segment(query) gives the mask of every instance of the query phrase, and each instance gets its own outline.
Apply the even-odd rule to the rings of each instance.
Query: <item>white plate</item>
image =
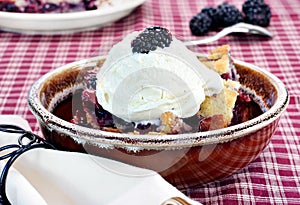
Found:
[[[20,13],[4,12],[0,12],[0,29],[2,30],[21,33],[32,34],[60,34],[71,33],[80,31],[97,29],[124,17],[131,13],[136,7],[144,3],[146,0],[112,0],[111,3],[113,4],[104,6],[96,10],[67,13],[52,14],[54,13],[46,14],[38,14]]]

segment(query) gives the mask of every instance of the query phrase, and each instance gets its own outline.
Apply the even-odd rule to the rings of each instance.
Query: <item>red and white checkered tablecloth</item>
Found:
[[[199,51],[205,52],[219,45],[227,43],[231,45],[232,55],[236,58],[262,67],[271,72],[281,79],[287,87],[291,96],[289,107],[282,117],[277,130],[268,146],[258,158],[248,166],[234,175],[223,180],[214,182],[204,186],[192,188],[184,191],[190,197],[204,204],[300,204],[300,92],[300,57],[299,53],[300,47],[300,0],[264,0],[271,6],[272,14],[271,25],[267,28],[275,35],[272,40],[256,36],[228,36],[216,42],[198,47]],[[160,25],[166,27],[175,35],[183,39],[197,39],[191,35],[188,24],[191,17],[207,5],[218,5],[224,1],[218,0],[188,0],[147,0],[144,4],[136,9],[131,15],[120,20],[107,27],[97,30],[65,35],[50,35],[46,36],[17,34],[0,31],[0,114],[15,114],[20,115],[27,119],[35,132],[40,133],[38,125],[27,105],[27,94],[30,87],[38,78],[49,71],[67,63],[92,56],[98,53],[104,54],[112,44],[133,30],[140,30],[151,25]],[[229,2],[241,9],[242,1],[233,0]],[[207,36],[215,34],[210,32]]]

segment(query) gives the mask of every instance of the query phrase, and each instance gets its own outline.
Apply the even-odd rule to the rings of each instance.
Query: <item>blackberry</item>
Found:
[[[220,25],[221,25],[224,27],[230,26],[243,21],[243,16],[241,12],[233,5],[230,4],[226,2],[224,2],[217,7],[218,11],[218,18],[217,16]]]
[[[206,14],[210,19],[211,17],[212,22],[211,23],[211,29],[218,29],[216,28],[220,27],[218,20],[218,9],[213,7],[206,7],[202,9],[201,12],[202,13]]]
[[[199,36],[208,33],[210,29],[212,24],[212,20],[211,19],[207,14],[203,13],[200,12],[190,20],[189,25],[191,31],[193,35]]]
[[[153,124],[152,125],[149,121],[147,124],[138,123],[136,126],[136,131],[137,131],[141,134],[147,134],[147,133],[155,131],[157,129],[157,125]]]
[[[95,113],[98,125],[101,127],[115,127],[114,122],[112,114],[105,110],[99,105],[95,106]]]
[[[151,123],[149,122],[146,124],[140,124],[142,123],[137,124],[137,129],[144,130],[148,129],[149,127],[150,129]]]
[[[147,28],[142,32],[133,40],[131,44],[133,54],[134,53],[142,53],[147,54],[151,51],[155,51],[158,47],[162,48],[169,47],[172,40],[172,36],[170,32],[165,28],[164,28],[157,26],[153,26],[155,27],[151,27]]]
[[[248,23],[261,26],[266,27],[270,24],[271,12],[270,7],[266,4],[265,4],[263,0],[248,0],[246,1],[245,1],[242,7],[242,9],[245,15],[244,21]]]

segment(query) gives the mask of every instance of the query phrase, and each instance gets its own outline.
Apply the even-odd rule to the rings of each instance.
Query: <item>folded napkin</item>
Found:
[[[47,204],[52,205],[118,205],[120,204],[141,205],[159,205],[167,199],[174,197],[181,197],[193,205],[200,204],[190,199],[170,184],[163,179],[160,175],[153,171],[136,167],[119,162],[86,154],[42,149],[38,148],[27,152],[20,156],[15,162],[9,172],[6,186],[8,198],[13,205],[42,205]],[[0,124],[10,124],[18,126],[30,131],[29,123],[19,116],[2,116],[0,118]],[[11,134],[0,132],[0,146],[17,143],[18,134]],[[3,161],[0,166],[3,167]]]

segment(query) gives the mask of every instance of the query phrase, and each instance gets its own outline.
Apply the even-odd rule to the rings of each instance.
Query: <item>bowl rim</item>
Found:
[[[42,105],[39,99],[39,92],[45,80],[56,74],[73,67],[94,65],[101,60],[103,60],[108,56],[96,56],[98,57],[89,58],[67,64],[59,67],[45,74],[33,83],[28,93],[28,104],[31,111],[39,121],[44,122],[48,129],[55,130],[60,133],[68,136],[78,143],[82,144],[89,143],[94,144],[100,147],[120,147],[144,149],[169,149],[199,146],[222,143],[230,141],[244,136],[255,131],[259,130],[268,125],[280,117],[287,107],[289,102],[289,94],[287,89],[281,80],[271,73],[255,65],[234,59],[233,60],[235,64],[242,65],[259,72],[268,78],[271,83],[276,89],[278,93],[278,98],[270,109],[254,119],[235,125],[220,129],[201,132],[178,134],[170,134],[166,135],[156,134],[142,134],[116,133],[99,130],[82,126],[76,125],[61,119],[50,112]],[[203,56],[203,54],[198,54],[199,56]]]

